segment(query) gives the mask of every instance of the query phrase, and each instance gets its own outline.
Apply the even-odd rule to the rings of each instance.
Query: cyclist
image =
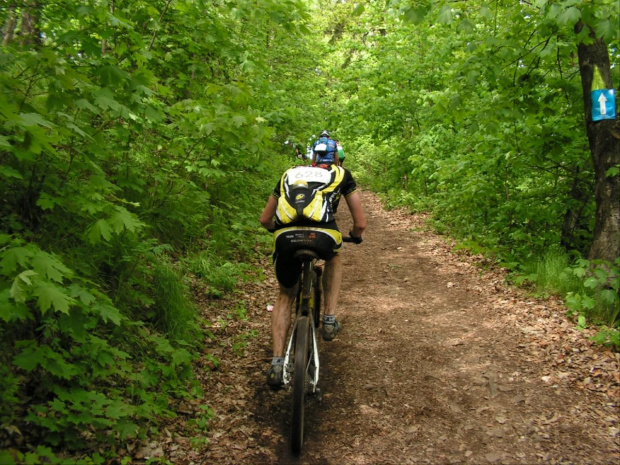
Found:
[[[327,164],[334,164],[338,166],[339,162],[336,141],[330,138],[330,133],[326,130],[322,131],[318,140],[314,143],[313,148],[312,166]]]
[[[342,166],[344,165],[345,158],[346,156],[344,152],[343,148],[338,139],[335,140],[337,146],[337,150],[339,162],[339,165]]]
[[[279,294],[272,312],[273,360],[267,374],[267,384],[273,388],[281,387],[285,347],[285,340],[291,317],[291,308],[295,300],[301,268],[293,257],[294,251],[300,248],[311,248],[325,261],[325,270],[323,274],[323,284],[325,296],[325,306],[321,332],[324,340],[331,341],[342,328],[336,317],[335,312],[342,279],[342,265],[339,253],[342,247],[342,237],[334,218],[340,198],[344,196],[353,221],[353,227],[349,234],[358,243],[362,241],[362,234],[367,226],[355,180],[349,171],[334,164],[325,168],[302,166],[295,167],[286,171],[272,192],[260,217],[261,225],[269,230],[274,230],[274,252],[273,256],[276,276],[279,283]],[[291,220],[282,205],[294,182],[309,182],[314,186],[320,181],[322,188],[321,204],[319,221],[304,218]]]

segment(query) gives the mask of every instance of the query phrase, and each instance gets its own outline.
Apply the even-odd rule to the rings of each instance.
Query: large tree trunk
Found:
[[[2,43],[4,46],[8,45],[12,42],[14,34],[15,28],[17,24],[16,10],[15,1],[12,1],[10,5],[7,7],[7,14],[5,22],[2,33],[3,34]]]
[[[38,46],[42,45],[43,41],[39,27],[40,13],[40,5],[38,0],[24,0],[22,8],[20,33],[22,44]]]
[[[593,243],[589,254],[589,259],[602,259],[612,261],[620,256],[620,175],[607,176],[606,172],[611,168],[620,165],[620,125],[617,117],[613,120],[592,121],[592,113],[591,94],[594,71],[597,67],[608,90],[613,88],[611,78],[609,57],[607,47],[603,40],[596,37],[590,27],[590,36],[593,42],[587,45],[582,43],[578,45],[578,56],[583,92],[587,132],[595,174],[595,193],[596,211],[594,237]],[[574,29],[579,33],[583,27],[588,27],[579,22]]]

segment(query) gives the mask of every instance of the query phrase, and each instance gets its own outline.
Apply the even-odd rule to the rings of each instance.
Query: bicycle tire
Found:
[[[300,316],[297,321],[295,349],[295,359],[293,379],[293,395],[292,418],[292,452],[299,455],[303,446],[305,425],[305,407],[307,380],[308,360],[310,331],[309,318],[306,316]]]

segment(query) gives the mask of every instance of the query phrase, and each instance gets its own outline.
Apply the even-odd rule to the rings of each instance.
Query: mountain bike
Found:
[[[291,446],[294,454],[299,454],[303,446],[305,429],[305,407],[307,396],[321,394],[318,387],[319,377],[319,354],[317,342],[317,331],[320,321],[322,290],[321,282],[322,268],[316,265],[319,258],[314,251],[307,249],[301,249],[294,252],[294,257],[299,261],[302,268],[299,284],[298,294],[295,303],[295,317],[288,341],[284,359],[283,382],[285,387],[292,384],[292,423]],[[351,237],[344,237],[343,242],[356,242]]]

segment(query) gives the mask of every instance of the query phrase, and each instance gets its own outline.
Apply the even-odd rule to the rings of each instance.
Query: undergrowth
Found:
[[[599,326],[599,330],[594,339],[597,343],[613,347],[620,351],[620,299],[619,295],[620,283],[620,258],[613,263],[597,260],[589,261],[581,258],[574,260],[565,252],[559,249],[552,249],[539,256],[533,257],[521,264],[520,271],[513,274],[512,280],[518,285],[529,285],[537,295],[557,295],[564,299],[569,315],[577,318],[578,327],[583,328],[590,324]]]

